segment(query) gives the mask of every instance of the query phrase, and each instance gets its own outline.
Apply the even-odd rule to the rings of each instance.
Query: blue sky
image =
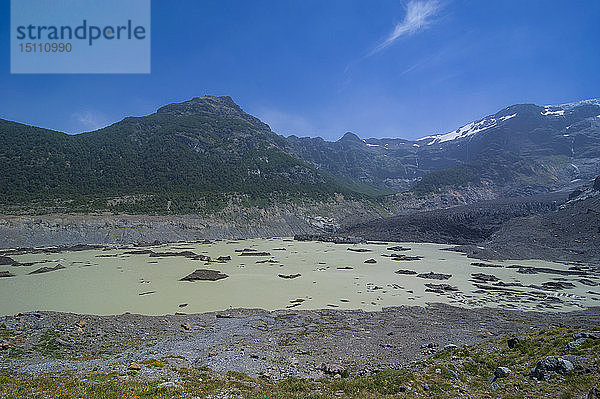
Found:
[[[164,104],[207,94],[231,96],[243,109],[269,123],[274,131],[283,135],[320,136],[333,141],[349,130],[363,137],[390,137],[411,138],[446,132],[514,103],[555,104],[600,96],[600,1],[476,0],[403,1],[399,0],[251,0],[242,1],[152,0],[152,73],[148,75],[11,75],[9,55],[10,1],[0,0],[0,118],[7,119],[72,133],[93,130],[132,115],[148,115]]]

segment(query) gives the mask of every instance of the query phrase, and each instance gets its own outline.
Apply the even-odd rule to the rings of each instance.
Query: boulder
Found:
[[[174,382],[172,381],[166,381],[168,382],[164,382],[158,385],[157,388],[161,389],[162,388],[174,388],[179,386]]]
[[[536,367],[531,371],[531,376],[539,380],[547,380],[552,374],[557,373],[562,374],[566,374],[574,369],[573,364],[569,361],[561,357],[553,356],[547,356],[537,362]]]
[[[128,369],[136,371],[141,370],[141,366],[137,363],[135,362],[133,362],[129,364]]]
[[[512,337],[508,339],[507,342],[508,347],[512,349],[513,348],[522,340],[518,337]]]
[[[63,347],[68,348],[73,348],[74,345],[72,343],[59,338],[56,338],[55,341],[56,344]]]
[[[15,275],[13,274],[8,271],[0,271],[0,278],[7,277],[12,277]]]
[[[573,333],[573,338],[576,340],[582,338],[598,339],[600,336],[600,334],[596,332],[593,332],[586,331],[574,334]]]
[[[583,338],[578,338],[566,344],[565,349],[566,351],[577,349],[581,347],[586,340],[586,338],[585,338],[581,337]]]
[[[364,263],[371,264],[377,263],[377,261],[375,259],[371,258],[366,260],[365,259]]]
[[[561,355],[562,358],[572,363],[575,369],[584,369],[588,368],[593,365],[593,361],[590,359],[585,357],[573,355],[567,354],[569,355]]]
[[[340,364],[334,363],[322,363],[317,366],[317,370],[323,371],[325,374],[334,375],[339,375],[343,376],[343,375],[347,374],[347,368],[344,366]]]
[[[494,372],[494,376],[497,378],[503,378],[509,375],[510,375],[511,371],[509,368],[505,367],[497,367]]]

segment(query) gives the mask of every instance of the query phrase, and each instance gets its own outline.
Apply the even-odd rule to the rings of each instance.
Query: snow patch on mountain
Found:
[[[565,110],[569,110],[577,107],[587,105],[591,105],[600,106],[600,98],[593,98],[595,99],[590,99],[574,102],[556,105],[549,105],[544,108],[560,108]]]
[[[428,146],[454,140],[471,136],[483,131],[497,126],[499,121],[503,122],[517,116],[517,113],[508,115],[497,118],[493,117],[488,117],[478,121],[470,123],[454,131],[445,134],[425,136],[416,141],[420,141],[428,139],[433,139],[425,145],[429,145]]]
[[[500,120],[505,121],[514,117],[518,115],[515,113],[510,115],[504,116],[499,118]]]
[[[541,115],[546,116],[552,115],[553,116],[564,116],[565,112],[565,110],[563,109],[556,110],[552,110],[553,107],[549,106],[547,106],[543,109],[545,110],[541,112]]]

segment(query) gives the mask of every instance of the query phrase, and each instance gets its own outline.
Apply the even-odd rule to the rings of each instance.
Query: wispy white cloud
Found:
[[[397,39],[403,36],[414,34],[427,28],[432,22],[433,17],[437,14],[440,9],[440,3],[436,0],[427,0],[423,1],[411,0],[407,5],[406,15],[400,23],[396,24],[393,31],[369,53],[369,56],[379,52],[393,44]]]
[[[97,112],[91,111],[85,111],[81,112],[72,113],[71,118],[77,126],[74,128],[75,132],[90,131],[96,130],[101,128],[107,126],[109,123],[106,117],[102,114]]]

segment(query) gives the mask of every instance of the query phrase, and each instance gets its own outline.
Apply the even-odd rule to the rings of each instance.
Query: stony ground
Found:
[[[154,389],[163,382],[175,389],[184,389],[190,378],[196,385],[200,374],[225,389],[232,374],[235,380],[251,381],[249,388],[275,392],[293,380],[314,394],[330,395],[315,380],[331,377],[331,381],[345,381],[350,392],[343,391],[339,396],[349,396],[356,388],[352,382],[361,381],[370,386],[365,392],[387,395],[390,391],[378,386],[377,379],[388,375],[396,393],[406,392],[406,386],[410,386],[412,394],[429,392],[426,381],[431,377],[432,385],[444,392],[460,392],[470,387],[489,391],[491,385],[485,381],[499,365],[520,369],[519,379],[530,383],[530,377],[523,377],[542,355],[567,353],[564,348],[575,332],[600,330],[600,307],[569,313],[538,313],[484,309],[469,310],[433,303],[428,307],[397,307],[375,312],[330,310],[304,311],[273,311],[238,309],[222,312],[187,315],[145,316],[129,314],[114,316],[95,316],[45,312],[22,314],[0,318],[0,383],[1,398],[24,397],[29,396],[11,396],[24,379],[32,389],[46,389],[48,375],[78,386],[76,393],[86,389],[89,380],[99,384],[128,381],[145,389]],[[598,376],[595,366],[600,348],[600,339],[588,339],[586,344],[596,355],[586,359],[587,373],[582,381],[577,380],[577,389],[588,388],[590,375]],[[491,348],[496,345],[506,346],[506,339],[511,336],[524,337],[521,342],[542,339],[543,348],[521,343],[520,352],[497,357],[502,353]],[[487,351],[488,355],[482,355],[479,350]],[[253,397],[248,393],[238,397]],[[129,397],[158,397],[154,396],[124,396]]]

